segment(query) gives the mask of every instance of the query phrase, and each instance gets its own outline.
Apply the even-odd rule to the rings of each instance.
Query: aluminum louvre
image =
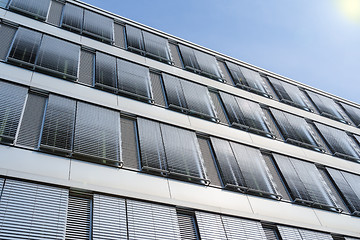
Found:
[[[291,240],[333,240],[333,239],[330,234],[323,233],[309,230],[295,228],[293,227],[283,226],[279,225],[278,228],[282,239]]]
[[[6,25],[4,24],[0,24],[0,60],[6,60],[10,47],[12,44],[13,39],[17,29],[11,26]]]
[[[61,27],[66,28],[73,31],[80,32],[82,31],[83,23],[83,21],[84,9],[78,6],[68,3],[66,3],[63,9],[62,19],[61,23]]]
[[[10,9],[15,11],[20,12],[26,15],[31,16],[36,19],[43,20],[45,20],[47,16],[48,10],[49,10],[50,0],[12,0],[10,3],[9,7]]]
[[[116,58],[112,56],[100,52],[96,52],[95,81],[95,86],[99,87],[102,89],[109,90],[115,92],[117,91],[117,81]]]
[[[339,102],[341,103],[340,104],[348,115],[355,125],[355,126],[360,127],[360,109],[357,108],[344,103]]]
[[[222,219],[226,235],[229,240],[245,239],[250,240],[267,240],[265,233],[261,225],[261,223],[256,221],[239,218],[227,216],[222,216]]]
[[[82,33],[86,35],[104,42],[108,43],[112,43],[113,41],[113,26],[114,24],[113,19],[107,17],[102,15],[85,9],[84,14],[83,30]]]
[[[197,211],[195,213],[200,236],[202,240],[229,240],[226,236],[225,230],[223,225],[221,216],[217,214],[201,212]]]

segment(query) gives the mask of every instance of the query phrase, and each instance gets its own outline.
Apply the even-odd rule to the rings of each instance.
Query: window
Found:
[[[267,239],[264,231],[262,227],[260,222],[256,221],[238,218],[234,217],[226,216],[222,216],[222,219],[227,238],[230,239],[248,239],[265,240]],[[286,239],[288,238],[284,238],[284,240]]]
[[[226,64],[228,68],[232,78],[235,85],[246,90],[262,95],[267,97],[271,97],[266,89],[265,84],[259,73],[255,71],[238,65],[230,62],[226,61]]]
[[[9,25],[3,24],[5,23],[0,23],[0,60],[6,60],[10,47],[12,44],[14,36],[17,30],[15,27]]]
[[[271,132],[268,126],[267,120],[259,104],[257,103],[240,98],[231,95],[220,91],[220,96],[222,100],[224,107],[230,123],[233,126],[240,129],[258,134],[259,134],[274,138],[275,137]]]
[[[37,32],[20,27],[15,36],[8,59],[11,62],[21,66],[33,68],[35,64],[35,69],[65,79],[73,81],[77,79],[77,74],[80,51],[80,46]]]
[[[71,4],[67,2],[64,7],[62,20],[61,23],[61,27],[68,29],[72,31],[79,32],[84,35],[88,36],[97,40],[112,44],[113,42],[113,27],[114,23],[112,19],[102,15],[82,8]]]
[[[199,235],[195,218],[194,212],[192,211],[187,210],[177,209],[177,217],[180,231],[180,235],[182,240],[197,240],[199,239]]]
[[[0,142],[7,143],[13,143],[16,135],[19,124],[20,118],[22,113],[26,98],[27,92],[27,88],[18,86],[8,83],[0,81]]]
[[[129,239],[151,239],[174,240],[179,240],[181,239],[176,210],[174,207],[132,200],[127,200],[128,233]]]
[[[360,216],[360,186],[359,184],[360,180],[360,176],[350,173],[330,168],[326,168],[327,171],[335,184],[336,187],[339,192],[344,200],[351,213],[355,215]]]
[[[197,223],[199,230],[200,235],[202,240],[225,240],[229,239],[226,236],[225,230],[223,225],[221,215],[215,214],[196,211],[196,217]]]
[[[351,139],[344,131],[331,127],[319,123],[315,123],[316,128],[318,129],[320,133],[323,137],[331,151],[335,156],[343,158],[354,161],[360,161],[360,154],[359,150],[355,145],[355,144]]]
[[[126,24],[126,30],[127,48],[131,51],[133,51],[152,58],[169,63],[172,63],[170,55],[169,46],[167,39],[145,31],[139,29]]]
[[[9,0],[0,0],[0,7],[5,8],[6,7]]]
[[[56,239],[63,238],[65,231],[66,215],[68,203],[68,190],[56,187],[21,181],[6,179],[2,192],[0,203],[0,220],[1,224],[0,231],[0,239]]]
[[[117,92],[117,87],[116,66],[116,58],[112,56],[98,52],[96,52],[96,61],[95,82],[95,86],[99,87],[102,89],[109,90],[113,92]]]
[[[281,199],[281,196],[277,195],[277,190],[271,180],[271,175],[259,150],[255,148],[249,147],[236,143],[211,137],[211,142],[214,149],[214,152],[224,187],[229,189],[236,190],[241,192],[250,193],[262,196]]]
[[[324,180],[319,171],[314,164],[277,154],[273,154],[276,163],[293,201],[303,205],[312,206],[324,209],[336,211],[340,211],[337,205],[329,187],[326,184]]]
[[[314,137],[314,133],[311,131],[310,127],[304,119],[300,117],[274,109],[270,109],[271,113],[274,117],[281,133],[286,142],[315,150],[319,151],[323,151],[322,147],[320,147]]]
[[[78,65],[80,54],[80,46],[46,35],[44,35],[41,43],[36,64],[36,68],[39,70],[49,72],[47,73],[53,74],[62,78],[72,80],[76,80],[77,78]]]
[[[92,235],[93,239],[127,239],[127,229],[126,204],[125,199],[103,195],[98,194],[94,194],[93,199],[93,206],[92,213],[93,211],[92,231]]]
[[[215,57],[206,53],[191,48],[183,45],[179,44],[179,49],[182,57],[184,68],[193,72],[212,78],[216,80],[223,81],[222,76],[220,71]]]
[[[26,15],[31,16],[36,19],[43,20],[43,21],[46,19],[50,3],[50,0],[12,0],[9,5],[9,9],[20,12]]]
[[[74,156],[85,160],[98,162],[99,163],[116,166],[122,166],[120,150],[120,116],[119,112],[100,107],[82,102],[78,102],[77,107],[75,126],[74,147]]]
[[[347,123],[347,122],[341,114],[339,108],[333,99],[330,98],[319,94],[314,93],[310,91],[306,91],[306,92],[316,107],[320,114],[326,117],[337,120],[342,122]]]
[[[172,108],[185,113],[190,114],[212,120],[216,121],[216,117],[213,108],[213,104],[210,97],[207,87],[194,83],[184,80],[178,78],[167,74],[162,74],[163,79],[165,91],[167,98],[167,103],[169,108]]]
[[[348,115],[355,125],[355,126],[360,127],[360,109],[357,108],[344,103],[340,103],[340,104]]]
[[[66,98],[50,94],[48,102],[46,109],[45,118],[43,126],[40,148],[56,152],[68,153],[69,155],[72,151],[73,147],[73,139],[75,120],[76,105],[76,101]]]
[[[333,240],[333,239],[330,234],[313,231],[304,229],[300,229],[292,227],[284,226],[280,226],[279,224],[278,228],[282,239],[300,240],[304,240],[304,239],[308,240],[312,239],[325,240]]]
[[[210,184],[206,177],[203,166],[203,161],[198,143],[194,132],[148,120],[139,117],[137,121],[138,125],[141,161],[143,170],[161,173],[161,174],[175,177],[190,181],[199,182],[205,184]]]
[[[308,111],[312,111],[308,106],[302,92],[300,90],[297,86],[288,83],[271,77],[267,77],[274,88],[280,100],[281,101],[285,103]]]

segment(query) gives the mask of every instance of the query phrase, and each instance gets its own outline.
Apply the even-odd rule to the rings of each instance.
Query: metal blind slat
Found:
[[[80,59],[79,76],[78,81],[81,83],[88,84],[86,85],[92,86],[93,85],[94,71],[94,60],[95,54],[91,52],[89,52],[85,50],[81,50]]]
[[[65,235],[66,212],[68,201],[68,190],[64,189],[37,184],[17,181],[7,179],[5,184],[0,202],[0,239],[12,239],[16,238],[25,239],[63,239]]]
[[[89,198],[77,196],[70,195],[69,198],[68,209],[67,213],[66,234],[65,239],[68,240],[82,240],[80,239],[88,240],[90,239],[91,209],[91,199]]]
[[[83,25],[83,23],[84,9],[78,6],[68,3],[66,3],[63,10],[62,16],[62,20],[61,25],[63,28],[67,28],[73,31],[81,32]]]
[[[121,119],[121,126],[122,148],[122,159],[124,163],[124,166],[130,168],[139,169],[138,151],[137,148],[136,135],[135,120],[127,119],[123,117]]]
[[[43,122],[43,118],[46,101],[45,97],[33,94],[28,94],[28,96],[24,112],[19,130],[19,133],[15,144],[33,148],[37,148],[39,143],[41,129]]]
[[[323,233],[309,230],[303,229],[299,229],[299,231],[301,235],[303,240],[315,240],[313,239],[320,240],[333,240],[333,239],[330,234]]]
[[[214,105],[214,109],[218,118],[220,122],[224,124],[228,124],[228,121],[225,115],[225,112],[220,102],[219,95],[218,93],[210,91],[210,96]]]
[[[9,26],[8,26],[4,24],[0,24],[0,60],[5,60],[9,51],[12,41],[16,32],[16,28]]]
[[[343,108],[349,117],[355,125],[355,126],[359,127],[360,125],[360,109],[357,108],[344,103],[340,103],[340,104]]]
[[[221,186],[221,184],[215,162],[211,152],[209,140],[204,138],[198,137],[197,139],[199,143],[199,145],[203,159],[204,159],[204,168],[206,169],[206,173],[211,182],[211,185],[220,186]]]
[[[120,198],[112,197],[103,195],[95,194],[93,202],[93,222],[92,220],[93,228],[92,226],[93,238],[95,240],[103,240],[107,239],[116,240],[127,239],[127,226],[126,211],[125,200]]]
[[[101,88],[106,88],[113,91],[116,90],[117,86],[117,78],[116,73],[117,75],[116,64],[116,58],[112,56],[98,52],[96,52],[96,65],[95,80],[95,84],[102,84],[98,86]]]
[[[121,48],[125,48],[125,28],[124,26],[117,23],[114,23],[114,44],[119,47]]]
[[[186,214],[178,212],[177,214],[178,222],[180,230],[181,239],[184,240],[194,240],[198,239],[197,232],[195,228],[195,220],[193,216],[189,214]]]
[[[298,229],[290,227],[284,226],[278,226],[279,231],[282,238],[282,239],[291,240],[303,240],[298,230]]]
[[[59,26],[60,25],[61,17],[62,12],[64,4],[55,0],[52,0],[51,3],[49,12],[47,22],[48,22],[57,26]]]
[[[180,58],[178,47],[176,44],[170,43],[169,44],[172,57],[173,60],[176,67],[178,67],[182,68],[182,62]]]
[[[46,19],[50,3],[50,0],[12,0],[10,3],[9,8],[13,10],[21,12],[24,14],[29,15],[35,18],[36,19],[44,20]]]
[[[217,214],[214,214],[196,211],[196,218],[200,236],[202,240],[227,240],[227,239],[222,221],[221,216]]]
[[[155,103],[164,107],[166,106],[165,101],[162,85],[161,80],[161,75],[153,72],[150,72],[151,85],[153,98]]]
[[[84,14],[83,30],[83,34],[87,35],[88,36],[108,43],[112,43],[113,41],[113,23],[114,23],[113,19],[109,18],[105,16],[85,9]]]
[[[225,231],[228,239],[237,239],[258,240],[266,240],[266,237],[263,229],[260,223],[260,222],[249,220],[238,218],[226,216],[222,216],[222,219]]]

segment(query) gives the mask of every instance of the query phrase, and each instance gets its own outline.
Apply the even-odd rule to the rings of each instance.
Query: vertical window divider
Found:
[[[29,95],[29,90],[28,93],[26,95],[25,99],[21,113],[18,126],[16,132],[14,140],[13,145],[16,145],[18,136],[20,131],[20,127],[23,119],[26,106]]]

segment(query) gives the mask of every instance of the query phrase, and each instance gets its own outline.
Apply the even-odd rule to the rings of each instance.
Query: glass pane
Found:
[[[342,115],[338,112],[336,104],[332,99],[315,93],[308,91],[306,91],[309,96],[314,103],[317,108],[321,114],[327,116],[325,117],[335,118],[336,120],[345,121]]]
[[[63,10],[62,21],[61,26],[64,27],[68,28],[72,30],[79,31],[79,32],[82,30],[83,20],[84,9],[80,7],[76,6],[72,4],[66,3]]]
[[[77,78],[78,64],[79,62],[80,46],[60,39],[44,35],[42,42],[40,47],[39,54],[36,64],[40,69],[44,69],[49,70],[53,73],[60,76],[65,79],[73,80]]]
[[[143,36],[145,45],[145,49],[148,54],[157,56],[163,59],[171,61],[170,56],[168,43],[167,39],[145,31],[143,31]]]
[[[166,74],[162,74],[167,100],[167,104],[171,107],[170,105],[178,106],[178,107],[187,109],[188,107],[187,103],[186,102],[185,97],[180,81],[180,79],[171,75]]]
[[[249,85],[246,82],[245,78],[239,66],[233,63],[226,61],[226,64],[228,68],[231,75],[232,79],[233,80],[235,84],[245,85]]]
[[[259,73],[250,69],[242,67],[240,67],[241,71],[242,72],[244,77],[245,77],[246,85],[252,88],[253,89],[255,89],[262,93],[267,93],[266,89],[265,88],[262,83],[263,81]]]
[[[230,124],[238,123],[239,124],[245,125],[244,119],[244,115],[243,115],[241,110],[237,103],[234,96],[231,95],[223,92],[220,92],[220,96],[224,106],[227,116],[229,120]]]
[[[41,143],[41,147],[49,148],[53,150],[72,150],[74,129],[75,121],[76,101],[71,99],[66,98],[50,94],[48,104],[46,108],[45,119],[42,132]]]
[[[46,19],[50,3],[50,0],[12,0],[8,8],[18,11],[22,12],[26,14],[31,15],[37,18],[44,20]]]
[[[188,108],[196,114],[205,115],[210,117],[215,118],[215,115],[213,110],[213,106],[208,90],[205,86],[188,81],[184,80],[180,80]]]
[[[35,63],[36,58],[40,44],[42,36],[42,34],[41,33],[30,30],[23,28],[20,27],[16,34],[14,42],[13,42],[9,56],[10,60],[14,61],[20,64],[26,63],[24,64],[28,65],[31,65]]]
[[[142,166],[143,166],[155,169],[163,170],[167,169],[166,163],[165,152],[161,134],[160,125],[158,122],[148,120],[141,118],[137,119],[138,126],[139,140]]]
[[[96,64],[95,81],[95,85],[99,87],[106,88],[111,90],[116,91],[117,87],[116,65],[116,58],[112,56],[98,52],[96,52]]]
[[[193,176],[198,178],[205,179],[204,171],[202,162],[203,162],[200,152],[200,148],[196,136],[194,132],[171,126],[163,124],[160,124],[166,156],[168,167],[168,169],[170,172],[182,174],[188,176]]]
[[[126,35],[127,47],[133,50],[136,49],[142,51],[144,51],[145,50],[143,37],[142,35],[142,31],[138,28],[133,27],[129,25],[126,25]]]
[[[75,127],[74,151],[80,158],[85,160],[94,161],[105,164],[118,166],[118,162],[120,161],[120,116],[119,112],[100,107],[82,102],[78,102]]]
[[[200,68],[200,70],[207,74],[209,74],[211,78],[212,77],[219,78],[219,79],[222,77],[219,70],[216,59],[214,56],[207,54],[197,50],[194,50],[196,58]]]
[[[148,68],[125,60],[117,59],[118,79],[118,88],[129,93],[132,93],[136,95],[142,96],[146,98],[151,99],[150,83],[150,74]]]
[[[344,131],[324,125],[319,123],[315,123],[315,125],[318,129],[326,141],[329,147],[334,154],[340,153],[351,157],[355,160],[359,160],[359,153],[354,148],[350,138]]]
[[[197,61],[194,50],[193,49],[183,45],[179,44],[179,49],[182,57],[183,63],[185,68],[189,68],[193,70],[200,70],[200,67]]]
[[[349,105],[344,103],[340,103],[344,109],[345,111],[353,122],[357,127],[360,127],[360,109]]]
[[[249,220],[236,217],[224,216],[222,216],[223,223],[227,238],[229,239],[236,240],[250,239],[253,240],[265,240],[267,239],[264,231],[262,227],[260,222],[258,221]],[[284,238],[284,240],[288,240],[288,238]]]
[[[0,81],[0,141],[12,142],[14,140],[17,130],[22,112],[26,97],[27,93],[27,88],[18,86],[8,83]]]
[[[6,7],[9,0],[0,0],[0,7],[5,8]]]
[[[113,40],[113,19],[104,16],[93,12],[91,11],[85,10],[84,15],[83,33],[87,33],[86,34],[106,42],[110,42],[110,44]]]

